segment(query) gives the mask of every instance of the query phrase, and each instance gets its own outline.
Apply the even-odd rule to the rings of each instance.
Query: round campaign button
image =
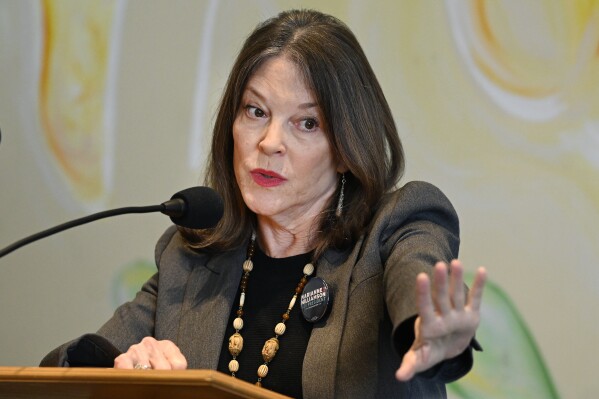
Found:
[[[331,293],[328,284],[322,278],[314,277],[306,284],[300,298],[301,311],[305,319],[310,322],[317,322],[326,314],[329,304],[331,301]]]

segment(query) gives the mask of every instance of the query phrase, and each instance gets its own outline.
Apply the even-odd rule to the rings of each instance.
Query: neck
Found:
[[[312,238],[309,233],[309,229],[298,229],[294,230],[283,227],[264,220],[258,219],[258,228],[257,239],[261,248],[266,255],[273,258],[279,258],[288,257],[309,252],[313,249]]]

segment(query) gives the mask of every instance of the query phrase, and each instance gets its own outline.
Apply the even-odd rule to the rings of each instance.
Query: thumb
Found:
[[[415,372],[416,355],[412,348],[404,355],[400,367],[397,371],[395,375],[397,380],[402,381],[408,381],[414,376]]]

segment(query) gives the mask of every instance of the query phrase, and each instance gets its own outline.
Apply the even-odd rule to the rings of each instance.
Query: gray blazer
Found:
[[[470,347],[461,355],[418,375],[407,383],[400,383],[393,378],[402,356],[413,340],[413,320],[417,312],[415,300],[415,282],[417,274],[423,271],[428,273],[438,260],[448,261],[458,257],[459,237],[458,218],[448,199],[435,187],[425,182],[412,182],[384,197],[378,210],[367,230],[349,251],[328,250],[317,263],[317,275],[327,281],[335,297],[328,316],[314,325],[303,363],[302,385],[304,398],[446,398],[445,384],[460,377],[469,371],[472,365],[472,356]],[[216,369],[229,315],[239,285],[246,247],[215,255],[189,250],[174,225],[166,231],[156,245],[155,255],[158,271],[143,287],[134,300],[119,307],[113,317],[96,332],[123,352],[146,336],[171,340],[179,347],[187,360],[189,368]],[[76,339],[56,349],[41,364],[64,366],[70,365],[69,352],[78,343]]]

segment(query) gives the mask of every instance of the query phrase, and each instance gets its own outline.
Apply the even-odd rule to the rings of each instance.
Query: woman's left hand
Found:
[[[451,272],[448,277],[447,265],[443,262],[439,262],[435,265],[432,288],[429,277],[424,273],[419,274],[417,278],[417,302],[419,314],[415,321],[415,339],[413,344],[404,356],[400,367],[396,373],[396,378],[401,381],[406,381],[410,379],[417,373],[428,369],[444,360],[453,358],[460,354],[469,346],[478,326],[480,318],[480,305],[486,278],[486,271],[482,267],[478,269],[472,286],[466,299],[463,278],[463,266],[459,260],[453,260],[451,264]]]

